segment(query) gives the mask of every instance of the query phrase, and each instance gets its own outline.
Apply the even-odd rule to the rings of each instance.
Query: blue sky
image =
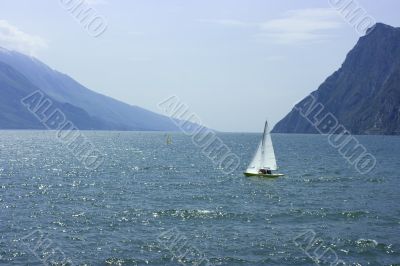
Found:
[[[69,75],[91,89],[114,98],[158,112],[157,103],[172,95],[176,95],[200,117],[206,126],[224,131],[261,132],[266,117],[273,125],[290,111],[293,105],[312,91],[332,73],[339,68],[347,53],[355,44],[360,36],[353,25],[331,3],[350,0],[288,1],[246,0],[165,0],[91,0],[87,3],[107,21],[107,28],[101,36],[95,38],[88,33],[60,3],[73,0],[1,0],[0,5],[0,46],[21,51],[33,55],[54,68]],[[379,1],[353,0],[366,14],[375,20],[400,27],[400,2],[393,0]]]

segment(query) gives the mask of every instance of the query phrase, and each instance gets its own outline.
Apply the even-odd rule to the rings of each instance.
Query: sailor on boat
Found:
[[[259,170],[259,174],[267,175],[265,174],[267,174],[271,175],[272,173],[273,172],[269,169],[265,169],[263,168]]]

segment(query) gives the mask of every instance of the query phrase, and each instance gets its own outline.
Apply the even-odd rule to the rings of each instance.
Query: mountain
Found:
[[[21,106],[20,99],[28,94],[28,92],[39,89],[49,96],[62,111],[69,113],[68,118],[82,129],[115,130],[162,131],[178,131],[177,127],[168,117],[149,111],[137,106],[133,106],[100,94],[90,90],[79,83],[70,77],[51,68],[37,59],[18,52],[0,48],[0,61],[1,65],[0,72],[0,128],[4,129],[9,128],[30,129],[43,128],[34,121],[24,111],[20,110]]]
[[[28,110],[21,102],[22,99],[38,90],[30,81],[12,67],[4,63],[0,62],[0,86],[1,90],[0,105],[0,129],[45,129],[45,126],[36,118]],[[63,103],[53,100],[52,101],[51,111],[58,108],[80,129],[86,130],[91,129],[106,129],[107,125],[92,117],[84,110],[76,107],[68,103]]]
[[[317,90],[311,93],[317,103],[322,103],[324,111],[320,115],[331,112],[344,127],[353,134],[400,134],[400,28],[395,28],[378,22],[365,36],[361,37],[354,48],[348,53],[342,66],[322,83]],[[297,111],[309,104],[310,96],[296,104],[291,112],[275,125],[272,132],[277,133],[317,133],[316,128]]]

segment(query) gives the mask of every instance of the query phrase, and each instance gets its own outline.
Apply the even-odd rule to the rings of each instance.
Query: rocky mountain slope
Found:
[[[324,107],[325,113],[331,112],[343,126],[353,134],[400,134],[400,29],[379,23],[365,36],[361,37],[354,48],[350,51],[341,67],[321,84],[317,90],[311,93]],[[304,105],[308,98],[305,98],[295,106],[292,111],[276,124],[272,132],[279,133],[317,133],[315,127],[300,114],[297,107]]]

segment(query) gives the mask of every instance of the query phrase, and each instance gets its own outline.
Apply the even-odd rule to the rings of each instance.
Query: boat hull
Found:
[[[283,174],[276,173],[274,174],[268,174],[252,173],[246,173],[245,171],[244,175],[248,177],[255,176],[269,178],[275,178],[280,177],[285,175]]]

